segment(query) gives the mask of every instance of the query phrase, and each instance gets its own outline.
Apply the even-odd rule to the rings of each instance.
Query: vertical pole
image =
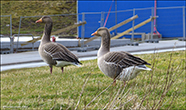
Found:
[[[12,15],[10,15],[10,53],[13,53],[14,47],[14,42],[13,44],[14,40],[14,39],[12,35]]]
[[[153,21],[155,20],[151,19],[151,41],[153,38],[153,24],[154,26]],[[151,10],[151,17],[153,17],[153,13],[154,9],[153,11],[154,7],[152,7]]]
[[[83,52],[84,50],[84,41],[85,29],[85,24],[83,24],[81,30],[81,46]],[[82,22],[85,21],[85,13],[82,13]]]
[[[135,21],[133,19],[132,26],[132,42],[134,42],[134,29]],[[135,7],[133,10],[133,16],[135,16]]]
[[[79,16],[78,9],[78,5],[79,1],[77,0],[76,7],[76,13],[77,19],[77,23],[79,23]],[[79,25],[77,28],[77,38],[79,38]]]
[[[13,53],[14,51],[14,37],[10,37],[10,53]]]
[[[17,39],[17,45],[16,54],[18,50],[19,38],[20,31],[21,25],[22,15],[20,18],[19,25],[19,27]]]
[[[115,0],[115,26],[117,23],[117,0]],[[115,30],[115,34],[117,35],[117,27]]]
[[[101,13],[101,20],[100,27],[103,27],[104,25],[104,14],[106,13],[102,12]],[[100,39],[99,48],[101,45],[101,36]]]
[[[32,51],[34,51],[34,41],[32,44]],[[32,39],[34,39],[34,37],[31,33]]]
[[[12,15],[10,15],[10,37],[12,37]]]
[[[185,38],[185,25],[186,27],[185,20],[185,6],[183,6],[183,41]]]
[[[156,16],[157,8],[157,0],[155,0],[154,5],[154,16]],[[153,28],[155,32],[156,30],[155,31],[156,28],[156,19],[154,19],[154,27]]]
[[[104,12],[101,12],[101,20],[100,27],[103,27],[104,23]]]

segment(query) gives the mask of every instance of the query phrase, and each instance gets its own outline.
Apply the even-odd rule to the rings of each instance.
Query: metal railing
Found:
[[[30,36],[31,36],[33,41],[34,37],[33,34],[14,34],[13,37],[16,37],[17,35],[18,39],[17,37],[16,50],[16,54],[19,50],[19,46],[18,48],[19,42],[19,38],[21,36],[27,36],[25,37]],[[34,42],[32,42],[32,51],[34,51]],[[13,43],[13,45],[14,45],[14,44]]]
[[[9,28],[10,29],[10,32],[9,32],[9,38],[10,38],[10,53],[13,53],[13,40],[14,38],[12,37],[12,15],[1,15],[0,17],[9,17],[10,18],[9,20],[10,20],[9,27],[11,27]],[[5,35],[1,35],[1,37]],[[2,26],[2,25],[1,26]],[[2,28],[2,27],[1,28]],[[1,31],[2,31],[2,30]],[[8,34],[8,33],[7,33]]]
[[[90,37],[91,33],[95,31],[98,27],[103,26],[104,22],[105,16],[108,12],[82,12],[84,13],[64,14],[50,15],[48,16],[57,17],[66,17],[73,16],[77,18],[77,22],[81,22],[85,21],[88,23],[77,28],[77,32],[79,38],[80,35],[81,50],[86,52],[86,48],[84,47],[85,43],[84,45],[85,38]],[[133,33],[140,33],[139,30],[134,30],[134,26],[140,22],[143,21],[149,17],[152,17],[154,14],[154,7],[150,7],[148,8],[138,8],[126,10],[112,11],[110,12],[110,16],[108,20],[107,25],[108,28],[114,25],[118,22],[118,23],[121,22],[121,19],[125,20],[133,15],[137,15],[140,17],[139,18],[132,21],[132,24],[128,24],[124,26],[117,29],[116,34],[127,29],[132,27],[133,28],[131,36],[131,42],[134,42],[135,34]],[[159,29],[163,27],[164,29],[167,27],[172,27],[170,28],[175,34],[176,29],[174,28],[175,24],[177,26],[182,26],[183,30],[181,30],[183,34],[179,34],[184,36],[180,39],[186,39],[185,34],[185,24],[185,6],[180,6],[178,7],[157,7],[157,11],[162,12],[163,10],[165,14],[170,13],[166,10],[174,10],[168,15],[170,16],[165,15],[159,16],[157,20],[159,24],[154,26],[156,26],[158,30]],[[27,28],[28,32],[27,34],[23,34],[21,30],[22,30],[21,25],[26,21],[25,19],[42,17],[40,16],[21,16],[19,21],[19,25],[18,34],[14,34],[12,37],[12,16],[10,15],[1,15],[1,17],[10,17],[10,53],[14,53],[14,37],[16,36],[18,37],[16,47],[16,53],[18,50],[19,40],[19,36],[32,36],[33,40],[36,35],[32,35],[33,31],[34,30],[28,30],[31,28]],[[155,39],[151,36],[153,36],[153,25],[154,27],[153,20],[152,20],[149,26],[144,26],[142,30],[146,30],[145,34],[146,33],[150,33],[147,35],[150,35],[149,39]],[[160,20],[168,17],[172,19],[172,21],[176,21],[174,19],[175,14],[176,14],[178,13],[180,23],[174,24],[173,22],[167,23],[171,25],[164,24],[164,22]],[[32,50],[34,50],[34,42],[32,45]],[[112,14],[116,14],[117,12],[117,16],[113,16]],[[29,25],[33,27],[33,24]],[[89,19],[93,19],[94,20],[89,20]],[[162,36],[164,37],[164,33]],[[35,28],[37,29],[36,25]],[[62,24],[60,25],[65,25],[63,24]],[[117,19],[115,20],[112,19]]]

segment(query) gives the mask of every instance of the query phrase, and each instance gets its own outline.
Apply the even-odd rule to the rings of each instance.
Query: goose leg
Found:
[[[62,72],[63,74],[63,67],[61,67]]]
[[[113,79],[114,80],[113,85],[114,86],[116,86],[116,81],[117,80]]]
[[[123,81],[124,83],[123,87],[124,86],[126,85],[126,81]]]
[[[52,75],[52,66],[50,66],[50,72]]]

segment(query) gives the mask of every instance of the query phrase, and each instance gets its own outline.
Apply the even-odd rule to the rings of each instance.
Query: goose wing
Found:
[[[149,65],[151,65],[142,59],[138,57],[132,55],[132,54],[126,52],[120,51],[122,52],[110,52],[104,55],[104,61],[108,63],[111,63],[118,66],[122,68],[126,68],[131,66],[146,65],[144,64]]]
[[[52,42],[49,43],[44,46],[44,52],[50,56],[53,57],[51,58],[58,61],[62,61],[73,62],[82,64],[78,61],[78,58],[64,46],[58,43]]]

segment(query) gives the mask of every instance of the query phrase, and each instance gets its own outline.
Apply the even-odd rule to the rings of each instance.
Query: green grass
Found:
[[[104,108],[119,109],[178,109],[186,109],[185,94],[185,68],[186,70],[185,62],[185,51],[177,51],[173,52],[169,52],[154,54],[141,55],[137,55],[149,62],[153,71],[149,72],[142,72],[134,79],[130,81],[124,86],[122,81],[117,81],[116,86],[112,86],[113,80],[102,73],[97,66],[97,60],[83,61],[83,65],[79,68],[74,66],[65,67],[64,73],[62,75],[60,68],[54,67],[53,74],[50,74],[49,67],[41,67],[33,68],[19,69],[4,71],[1,74],[1,109],[11,107],[20,107],[20,109],[25,107],[31,109],[76,109],[74,108],[81,109],[85,108],[88,109],[100,109]]]

